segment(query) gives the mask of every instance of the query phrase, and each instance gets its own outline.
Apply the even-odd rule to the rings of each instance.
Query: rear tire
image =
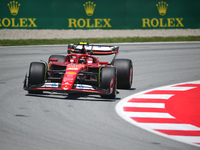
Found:
[[[101,95],[102,98],[114,99],[116,96],[117,79],[116,68],[112,67],[111,67],[104,67],[106,68],[102,68],[101,73],[100,79],[101,83],[100,84],[102,89],[106,89],[109,90],[111,86],[113,89],[113,90],[111,94],[107,95]],[[113,85],[110,86],[112,78],[113,79],[114,79]]]
[[[29,86],[35,85],[44,84],[45,80],[46,73],[45,68],[45,64],[40,62],[33,62],[30,64],[29,73],[28,82]],[[29,90],[28,92],[30,93],[39,94],[43,93],[43,91],[37,90]]]
[[[130,89],[132,84],[133,76],[133,68],[132,61],[128,59],[116,59],[113,64],[114,66],[117,70],[117,88],[124,89]]]

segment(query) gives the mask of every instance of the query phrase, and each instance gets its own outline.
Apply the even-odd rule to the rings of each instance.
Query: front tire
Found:
[[[30,64],[29,73],[28,82],[29,86],[44,84],[46,75],[46,71],[45,64],[40,62],[33,62]],[[36,94],[40,94],[44,92],[43,91],[35,90],[29,90],[28,92],[32,94],[32,93]]]
[[[108,95],[101,95],[102,98],[114,99],[116,96],[117,78],[116,69],[117,68],[112,67],[104,67],[106,68],[102,68],[101,72],[100,81],[101,81],[100,83],[100,87],[103,89],[111,90],[112,88],[112,92]],[[113,82],[111,86],[111,81],[113,81]]]

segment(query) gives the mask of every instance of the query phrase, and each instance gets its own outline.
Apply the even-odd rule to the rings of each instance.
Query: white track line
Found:
[[[151,128],[151,129],[155,129],[170,130],[182,130],[186,131],[187,130],[196,131],[200,131],[200,128],[194,126],[189,124],[181,124],[165,123],[139,123],[139,125],[145,126]]]
[[[179,87],[165,86],[167,87],[162,87],[157,90],[163,90],[166,91],[164,90],[169,91],[184,91],[189,90],[197,87]]]
[[[165,108],[165,103],[127,103],[123,106],[126,107],[138,107],[151,108]]]
[[[155,99],[168,99],[174,95],[171,94],[142,94],[135,97],[136,98],[142,98]]]
[[[174,118],[174,117],[167,113],[156,113],[150,112],[152,113],[148,112],[124,112],[124,114],[128,117],[138,117],[153,118]]]

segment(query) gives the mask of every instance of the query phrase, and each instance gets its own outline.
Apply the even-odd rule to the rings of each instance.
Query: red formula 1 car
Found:
[[[68,55],[52,55],[49,57],[48,64],[45,62],[31,62],[29,70],[29,74],[25,76],[24,85],[24,90],[27,90],[29,93],[40,94],[44,91],[64,93],[76,93],[99,94],[103,98],[116,98],[116,89],[119,88],[126,89],[130,89],[132,84],[133,74],[133,68],[132,61],[128,59],[115,59],[118,53],[119,47],[117,46],[97,45],[93,45],[86,43],[81,43],[77,44],[68,44]],[[101,61],[92,55],[109,55],[113,54],[114,56],[113,60],[109,63],[110,62]]]

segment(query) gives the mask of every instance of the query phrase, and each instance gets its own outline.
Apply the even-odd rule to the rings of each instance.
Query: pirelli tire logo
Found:
[[[73,18],[68,18],[68,28],[112,28],[111,21],[110,23],[111,19],[112,18],[97,18],[91,19],[91,16],[93,16],[95,12],[95,9],[97,5],[93,2],[89,1],[83,4],[83,8],[85,11],[87,18],[81,18],[77,19]]]
[[[167,13],[167,9],[168,11],[169,4],[165,3],[167,2],[162,1],[160,2],[159,2],[154,6],[156,6],[155,8],[157,7],[158,12],[161,17],[159,18],[142,18],[142,28],[173,28],[177,27],[175,28],[180,28],[184,27],[183,20],[183,18],[168,18],[165,16]]]
[[[37,27],[36,22],[36,18],[17,18],[16,16],[19,14],[20,8],[22,5],[17,1],[10,1],[7,5],[8,8],[10,12],[13,17],[9,18],[10,17],[0,18],[0,28],[3,27],[9,28],[7,27],[16,28],[35,28]]]

